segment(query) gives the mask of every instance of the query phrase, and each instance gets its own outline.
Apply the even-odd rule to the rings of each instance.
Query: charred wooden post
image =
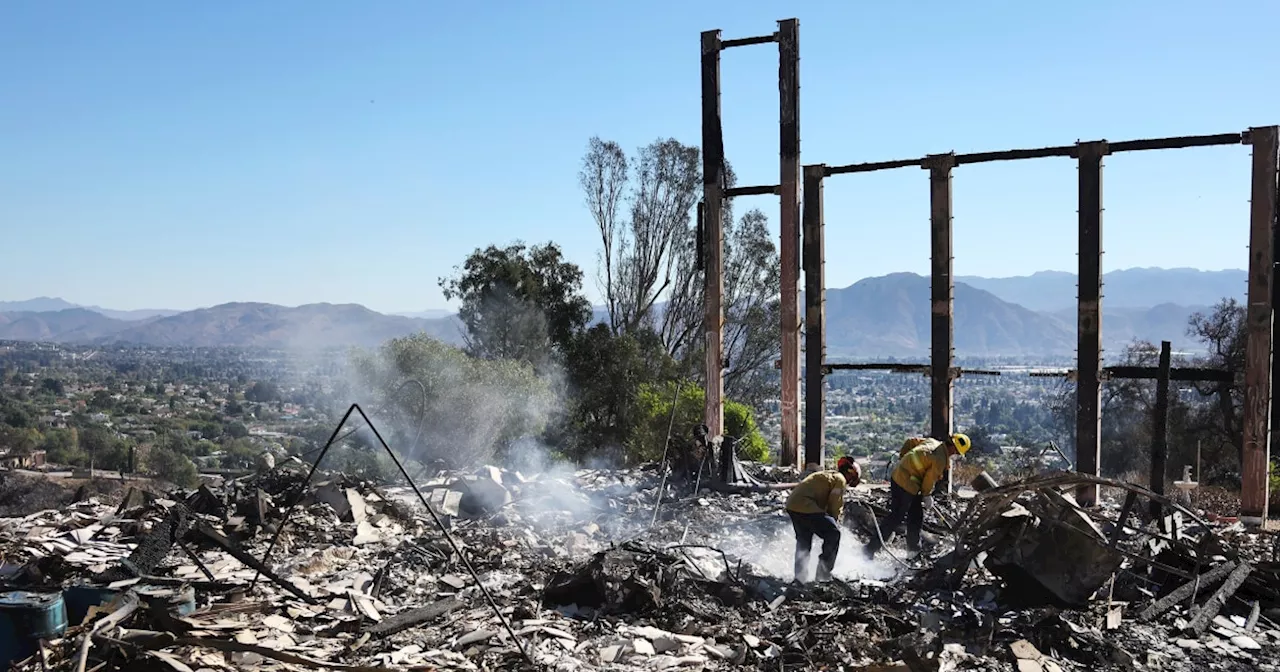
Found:
[[[1275,230],[1277,213],[1278,126],[1251,128],[1247,138],[1253,149],[1248,285],[1247,330],[1243,419],[1244,424],[1241,504],[1240,519],[1247,524],[1262,525],[1268,514],[1268,472],[1271,431],[1272,381],[1273,287]]]
[[[944,440],[953,432],[953,412],[954,302],[952,211],[952,169],[955,164],[955,157],[953,153],[927,157],[924,163],[930,174],[931,234],[931,431],[933,438]]]
[[[1280,273],[1277,273],[1277,266],[1280,266],[1280,231],[1275,230],[1280,224],[1279,218],[1277,225],[1273,226],[1272,245],[1272,281],[1271,285],[1272,327],[1271,381],[1274,387],[1275,381],[1280,380],[1280,357],[1275,356],[1275,345],[1280,342],[1280,319],[1276,319],[1280,312]],[[1280,432],[1272,431],[1270,435],[1269,457],[1273,455],[1280,455]],[[1271,405],[1270,410],[1272,419],[1280,418],[1280,394],[1276,394],[1273,389],[1271,395]],[[1197,455],[1197,481],[1200,477],[1199,449]],[[1280,184],[1276,190],[1280,194]],[[1263,498],[1269,501],[1269,495]],[[1280,218],[1280,211],[1275,217]],[[1278,547],[1278,555],[1280,555],[1280,547]]]
[[[826,167],[822,165],[804,166],[803,236],[805,291],[805,405],[804,464],[823,464],[823,446],[825,430],[825,394],[824,390],[825,358],[825,262],[823,202],[823,182]]]
[[[1154,417],[1153,439],[1150,460],[1150,489],[1161,496],[1165,495],[1165,481],[1168,452],[1168,431],[1169,391],[1171,364],[1171,342],[1162,340],[1159,360]],[[1162,515],[1160,502],[1153,498],[1150,502],[1150,514],[1157,519]]]
[[[702,127],[702,141],[704,184],[704,254],[705,403],[704,420],[712,436],[723,435],[723,307],[723,223],[722,219],[725,179],[720,97],[720,71],[721,31],[713,30],[701,33]]]
[[[799,279],[800,259],[800,162],[798,18],[778,21],[780,117],[780,179],[781,213],[780,221],[781,347],[781,465],[788,466],[796,464],[799,443],[800,359]]]
[[[1102,178],[1103,157],[1110,152],[1105,140],[1077,144],[1079,209],[1078,294],[1076,460],[1076,471],[1094,476],[1099,475],[1101,415],[1101,387],[1100,374],[1102,356],[1101,339],[1102,255]],[[1077,501],[1084,506],[1091,506],[1097,502],[1097,485],[1084,485],[1076,490]]]

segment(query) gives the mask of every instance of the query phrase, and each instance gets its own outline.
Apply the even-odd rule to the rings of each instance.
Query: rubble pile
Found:
[[[1280,646],[1280,570],[1273,536],[1210,521],[1142,489],[1106,481],[1122,495],[1091,510],[1077,506],[1071,494],[1081,476],[1055,475],[960,493],[940,503],[926,525],[932,539],[923,555],[910,558],[894,543],[874,561],[862,557],[873,513],[884,514],[879,486],[860,485],[847,496],[848,523],[833,582],[803,585],[791,582],[793,537],[782,507],[793,472],[750,469],[751,483],[733,486],[664,476],[658,466],[621,471],[566,470],[529,476],[493,467],[388,488],[321,471],[309,480],[303,465],[287,462],[269,471],[195,490],[153,494],[132,489],[116,507],[96,499],[0,521],[1,576],[7,588],[0,605],[0,652],[17,670],[115,671],[133,667],[179,670],[672,669],[1026,670],[1273,669]],[[1152,500],[1164,508],[1157,518],[1147,512]]]

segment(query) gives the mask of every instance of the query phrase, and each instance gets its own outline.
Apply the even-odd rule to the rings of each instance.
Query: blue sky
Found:
[[[1064,3],[968,2],[476,2],[279,0],[206,3],[9,1],[0,6],[0,206],[0,301],[46,295],[115,308],[191,308],[242,299],[279,303],[356,302],[384,312],[444,307],[436,282],[475,248],[496,242],[556,240],[587,271],[592,298],[597,239],[576,182],[587,139],[595,133],[632,149],[662,136],[700,144],[698,44],[700,30],[722,28],[726,39],[771,33],[779,18],[800,18],[802,162],[832,164],[1068,143],[1227,132],[1280,122],[1280,63],[1273,48],[1280,3],[1156,1]],[[1113,156],[1106,163],[1105,269],[1161,265],[1240,269],[1246,264],[1249,148],[1238,146]],[[1075,166],[1069,159],[960,167],[954,179],[956,272],[1001,277],[1075,266]],[[927,181],[923,170],[831,178],[825,188],[829,287],[895,271],[928,272]],[[775,183],[778,175],[776,48],[765,44],[724,53],[722,99],[727,153],[744,184]],[[741,199],[735,208],[762,207],[776,224],[776,197]]]

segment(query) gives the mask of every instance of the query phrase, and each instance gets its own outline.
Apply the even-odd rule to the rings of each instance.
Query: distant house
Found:
[[[26,469],[39,467],[45,464],[46,458],[46,453],[42,450],[36,450],[26,454],[16,453],[10,453],[0,454],[0,467],[11,469]]]

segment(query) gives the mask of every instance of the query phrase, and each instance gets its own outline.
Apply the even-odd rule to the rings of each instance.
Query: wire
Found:
[[[469,559],[447,528],[376,427],[358,404],[353,403],[344,415],[341,422],[336,426],[330,439],[322,450],[322,454],[315,462],[306,480],[300,485],[298,494],[287,510],[260,564],[264,566],[281,533],[285,528],[294,509],[301,500],[307,486],[318,468],[324,453],[332,446],[337,435],[353,412],[358,412],[381,446],[392,460],[445,538],[454,552],[460,559],[509,635],[524,659],[532,665],[536,665],[488,589],[484,585]],[[255,575],[254,584],[259,578]]]
[[[667,432],[661,464],[663,471],[663,476],[660,483],[655,504],[653,515],[649,527],[650,531],[655,526],[665,489],[666,481],[670,470],[667,464],[667,460],[674,423],[680,397],[681,383],[677,382],[675,389],[675,394]]]

